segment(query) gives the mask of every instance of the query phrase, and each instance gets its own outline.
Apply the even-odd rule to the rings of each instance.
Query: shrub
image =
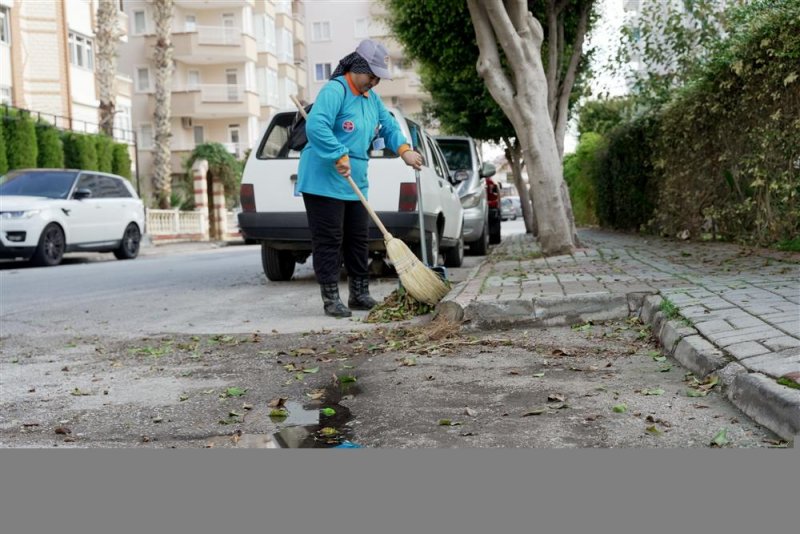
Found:
[[[97,159],[97,169],[98,171],[111,173],[113,168],[113,146],[114,144],[113,139],[105,135],[97,135],[92,137],[94,137]]]
[[[238,202],[239,189],[243,167],[243,162],[239,161],[219,143],[206,143],[197,146],[192,152],[186,162],[185,167],[187,180],[191,181],[191,167],[196,160],[203,159],[207,160],[209,165],[209,175],[215,179],[220,180],[224,185],[226,200],[229,208]]]
[[[37,167],[37,145],[35,127],[33,120],[25,113],[14,113],[5,117],[4,124],[6,143],[6,148],[7,164],[10,169],[33,168]]]
[[[116,143],[113,145],[112,156],[112,168],[111,172],[120,176],[122,176],[130,180],[132,176],[131,161],[128,150],[128,145],[121,143]]]
[[[86,170],[99,170],[97,160],[97,154],[95,142],[92,136],[80,134],[72,132],[68,132],[63,135],[62,139],[64,148],[64,162],[66,168]]]
[[[60,132],[54,127],[46,123],[40,122],[36,124],[36,133],[38,152],[37,162],[39,168],[62,168],[64,165],[64,158],[63,145],[60,136]]]
[[[567,155],[564,160],[564,177],[569,188],[575,221],[576,225],[597,225],[597,196],[595,184],[598,179],[598,168],[601,155],[607,149],[607,142],[602,135],[592,132],[586,132],[581,137],[575,153]]]

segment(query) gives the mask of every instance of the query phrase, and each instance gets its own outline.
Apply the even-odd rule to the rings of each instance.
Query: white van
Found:
[[[296,188],[300,152],[287,150],[286,144],[290,127],[295,117],[295,111],[283,111],[275,115],[245,164],[240,191],[242,211],[238,216],[240,229],[245,239],[259,241],[262,248],[262,264],[268,280],[281,281],[292,279],[296,263],[304,263],[311,253],[311,237],[302,197]],[[446,266],[456,267],[461,265],[464,256],[463,217],[461,202],[441,151],[420,125],[406,118],[396,109],[388,108],[415,149],[420,151],[425,161],[420,178],[427,251],[430,262],[438,265],[440,254]],[[394,153],[387,149],[371,151],[368,173],[370,184],[368,201],[390,233],[403,241],[421,257],[418,215],[418,193],[414,169],[408,166]],[[385,245],[379,229],[371,222],[369,235],[371,256],[385,257]]]

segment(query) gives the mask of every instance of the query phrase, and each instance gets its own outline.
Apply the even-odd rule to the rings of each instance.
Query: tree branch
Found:
[[[484,12],[487,16],[498,42],[502,48],[511,66],[512,71],[518,73],[525,73],[527,65],[521,39],[517,34],[507,11],[501,0],[481,0],[480,3]],[[469,0],[470,5],[477,3]]]
[[[506,114],[513,108],[513,100],[514,90],[509,80],[503,73],[494,33],[492,26],[484,10],[484,5],[481,0],[468,0],[468,6],[480,52],[476,68],[479,75],[485,80],[487,87],[494,98]]]
[[[548,32],[548,63],[547,67],[548,109],[551,120],[555,119],[557,92],[557,70],[558,66],[557,27],[557,19],[556,0],[548,0],[547,8]]]

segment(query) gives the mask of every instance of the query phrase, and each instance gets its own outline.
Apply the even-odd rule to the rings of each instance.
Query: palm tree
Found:
[[[116,66],[117,52],[117,43],[120,36],[117,17],[117,0],[99,0],[97,11],[97,19],[96,38],[97,48],[96,77],[100,101],[99,114],[100,131],[113,138],[113,133],[115,109],[115,99],[114,84],[117,72]]]
[[[154,162],[153,181],[159,206],[165,209],[170,207],[171,187],[170,145],[171,131],[170,119],[171,115],[171,80],[173,68],[171,33],[173,14],[173,0],[154,0],[153,9],[156,43],[154,49],[155,79],[154,146]]]

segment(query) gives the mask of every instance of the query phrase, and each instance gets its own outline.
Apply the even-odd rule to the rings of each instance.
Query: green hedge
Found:
[[[64,152],[64,163],[66,168],[88,170],[99,170],[97,156],[96,143],[92,136],[79,134],[72,132],[65,132],[62,137]]]
[[[37,164],[39,168],[63,168],[64,164],[64,158],[63,145],[60,136],[60,132],[56,128],[49,124],[40,122],[36,124],[36,136],[38,151]]]
[[[112,156],[112,173],[125,177],[129,180],[132,178],[131,161],[128,150],[128,145],[121,143],[116,143],[113,145]]]
[[[721,239],[757,245],[774,245],[800,236],[800,38],[800,2],[755,1],[731,13],[733,33],[719,46],[710,62],[662,108],[616,128],[608,134],[608,149],[601,153],[597,185],[597,213],[602,225],[628,229],[638,228],[670,236],[688,231],[690,237]]]
[[[5,121],[0,120],[0,175],[4,174],[9,170],[6,153],[6,147],[4,126],[3,123]]]
[[[569,189],[575,221],[578,226],[594,225],[598,224],[597,215],[597,197],[596,184],[599,178],[599,170],[600,156],[607,148],[607,141],[600,133],[590,132],[585,132],[581,137],[575,153],[566,155],[564,159],[564,177]]]
[[[35,168],[37,165],[37,152],[38,152],[35,128],[35,122],[25,113],[13,113],[4,117],[4,124],[6,147],[7,164],[9,169]]]
[[[97,170],[104,172],[111,173],[113,168],[113,148],[114,144],[113,139],[105,135],[95,135],[94,138],[97,157]]]

